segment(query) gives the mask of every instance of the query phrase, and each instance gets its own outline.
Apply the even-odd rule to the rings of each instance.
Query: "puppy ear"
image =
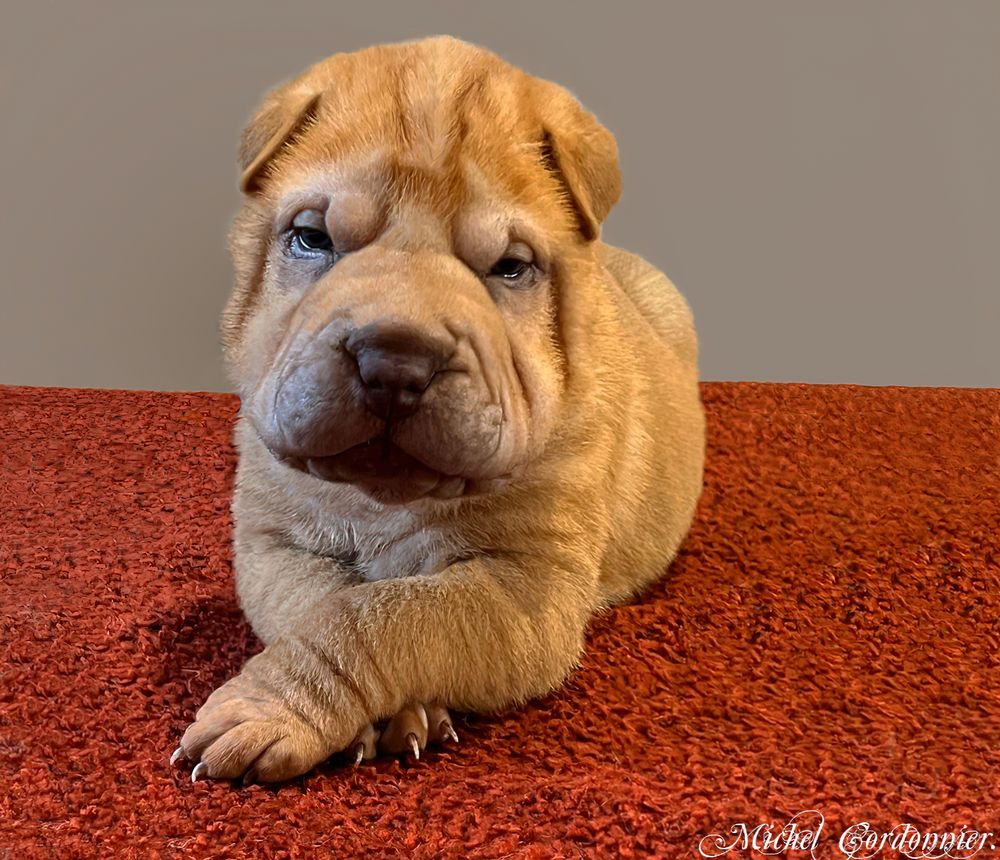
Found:
[[[539,101],[543,132],[543,153],[551,168],[559,174],[569,193],[580,220],[584,236],[589,240],[598,238],[601,225],[621,194],[621,181],[617,145],[613,135],[565,89],[546,81],[539,81],[542,86]]]
[[[271,93],[243,132],[239,152],[239,164],[242,172],[239,184],[240,190],[245,193],[252,193],[259,189],[259,178],[265,167],[284,145],[314,117],[320,100],[320,94],[309,91],[291,91],[286,87]]]

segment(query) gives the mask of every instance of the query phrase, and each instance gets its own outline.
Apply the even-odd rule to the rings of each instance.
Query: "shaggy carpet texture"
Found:
[[[839,833],[861,821],[883,831],[908,822],[921,832],[1000,825],[1000,391],[715,383],[702,388],[710,422],[706,483],[695,525],[670,574],[638,600],[593,620],[582,665],[565,688],[518,711],[459,719],[460,746],[412,760],[384,759],[357,769],[335,759],[286,786],[238,788],[228,782],[190,782],[188,767],[169,767],[167,759],[199,704],[260,647],[242,620],[234,594],[229,538],[234,453],[228,441],[237,406],[233,396],[0,387],[0,858],[344,857],[349,855],[435,857],[699,856],[698,844],[741,823],[781,825],[807,809],[824,818],[816,857],[839,857]],[[752,856],[738,846],[724,856]]]

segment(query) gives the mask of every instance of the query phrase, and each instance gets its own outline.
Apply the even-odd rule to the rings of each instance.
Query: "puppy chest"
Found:
[[[462,542],[455,534],[437,527],[424,525],[408,517],[403,518],[391,516],[346,522],[331,529],[313,528],[299,530],[296,536],[299,545],[318,555],[338,559],[358,576],[368,581],[374,581],[408,576],[433,574],[442,570],[455,558],[461,554]]]
[[[433,574],[443,570],[455,555],[454,542],[441,532],[434,530],[419,530],[399,538],[391,543],[367,548],[367,552],[360,553],[355,563],[358,571],[366,580],[373,581],[408,576]]]

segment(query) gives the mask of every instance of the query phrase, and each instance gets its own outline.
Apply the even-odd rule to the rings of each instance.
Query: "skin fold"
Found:
[[[666,277],[642,259],[599,241],[600,226],[620,193],[615,140],[565,89],[521,72],[485,50],[442,37],[333,56],[269,94],[242,136],[243,203],[229,237],[237,277],[221,323],[228,371],[243,402],[235,433],[239,456],[234,502],[234,559],[240,604],[265,648],[209,697],[182,738],[177,754],[195,763],[194,776],[281,782],[344,750],[354,760],[456,741],[448,709],[488,713],[557,689],[578,662],[590,616],[633,595],[668,569],[691,522],[702,483],[705,427],[697,384],[697,343],[689,306]]]

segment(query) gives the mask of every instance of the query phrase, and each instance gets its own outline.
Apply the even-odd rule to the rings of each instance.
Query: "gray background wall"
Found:
[[[649,256],[677,282],[694,306],[702,340],[704,378],[1000,387],[1000,2],[903,0],[613,3],[559,2],[238,2],[68,2],[4,5],[0,23],[0,382],[41,385],[223,390],[215,324],[231,279],[223,238],[236,202],[234,154],[239,131],[262,91],[330,53],[445,31],[484,45],[530,71],[565,84],[617,134],[623,159],[625,195],[606,228],[606,239]]]

